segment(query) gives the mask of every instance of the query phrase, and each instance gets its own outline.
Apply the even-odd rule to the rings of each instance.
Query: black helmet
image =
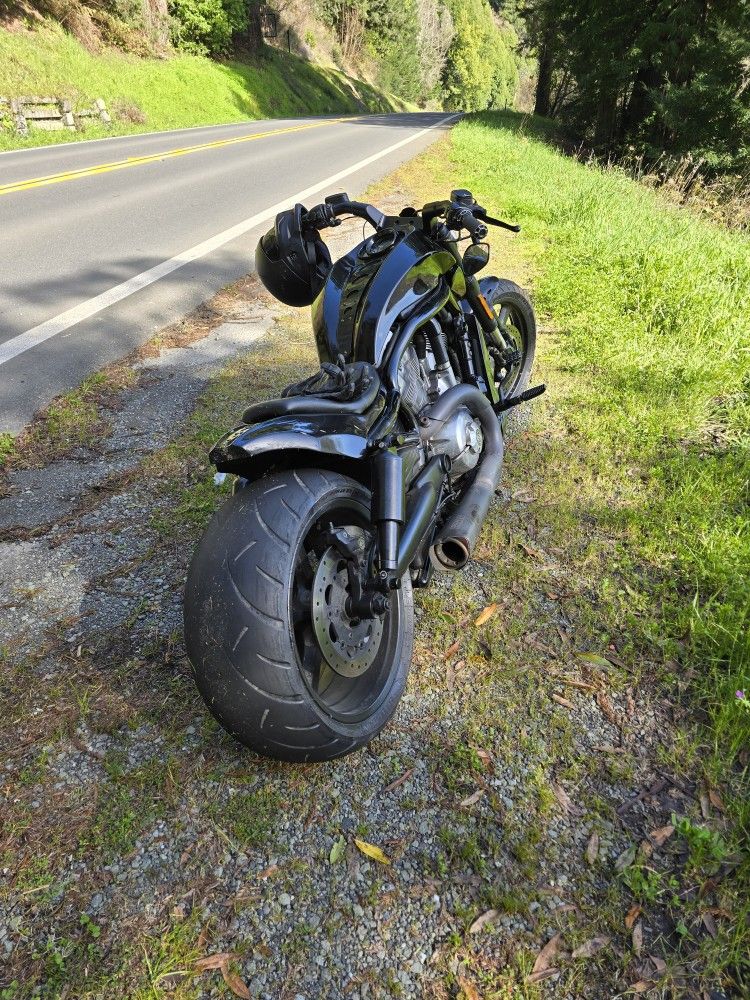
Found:
[[[292,306],[304,306],[312,304],[322,287],[331,268],[331,258],[327,247],[312,227],[303,228],[302,217],[306,211],[303,205],[296,204],[293,209],[278,214],[274,226],[260,240],[256,248],[255,259],[257,273],[268,291],[284,304]]]

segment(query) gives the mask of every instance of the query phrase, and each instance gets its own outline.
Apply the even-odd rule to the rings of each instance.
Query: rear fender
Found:
[[[372,416],[349,416],[316,414],[308,416],[282,416],[251,425],[241,425],[222,437],[211,450],[209,457],[219,472],[225,472],[247,478],[256,478],[271,468],[310,466],[340,471],[369,484],[369,463],[365,461],[368,442],[368,431],[372,421]]]

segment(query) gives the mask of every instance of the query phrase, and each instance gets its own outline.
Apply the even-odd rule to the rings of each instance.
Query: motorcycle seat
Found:
[[[368,363],[360,362],[339,367],[328,365],[322,366],[320,372],[308,379],[287,388],[283,397],[251,404],[244,412],[242,418],[244,423],[251,424],[281,416],[298,415],[330,415],[353,416],[362,415],[373,406],[382,384],[376,368]]]

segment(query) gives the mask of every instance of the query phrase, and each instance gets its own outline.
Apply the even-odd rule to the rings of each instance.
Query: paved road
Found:
[[[275,213],[301,194],[309,205],[336,190],[347,190],[352,196],[432,143],[453,120],[443,114],[418,113],[347,118],[262,121],[86,142],[0,154],[0,431],[18,432],[42,404],[80,383],[85,376],[120,357],[251,268],[255,244]]]

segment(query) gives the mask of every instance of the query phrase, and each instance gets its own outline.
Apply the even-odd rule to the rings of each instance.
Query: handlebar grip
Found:
[[[488,229],[484,222],[475,216],[471,209],[464,208],[462,209],[455,209],[449,213],[446,221],[451,228],[466,229],[472,237],[481,239],[487,236]]]

